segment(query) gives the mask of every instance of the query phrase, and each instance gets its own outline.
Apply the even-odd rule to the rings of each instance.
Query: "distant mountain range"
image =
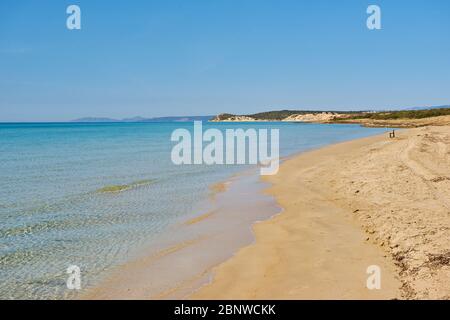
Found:
[[[124,123],[154,122],[180,122],[203,121],[207,121],[225,116],[234,116],[230,114],[222,114],[218,116],[176,116],[160,117],[146,118],[138,116],[129,118],[119,119],[100,117],[85,117],[73,120],[70,122],[87,123],[115,122]],[[270,118],[274,117],[278,119],[280,113],[288,113],[283,116],[288,116],[291,114],[301,114],[312,113],[314,114],[323,112],[325,111],[313,111],[297,110],[295,111],[287,110],[281,111],[270,111],[251,115],[256,117],[260,116],[263,118],[269,117]],[[383,110],[378,110],[378,112],[417,110],[439,109],[450,108],[450,105],[444,105],[442,106],[433,106],[415,107],[399,108]],[[328,111],[326,112],[339,113],[353,113],[366,112],[370,110],[366,110],[364,111]]]
[[[116,122],[127,123],[134,122],[132,123],[141,122],[179,122],[202,121],[207,121],[213,118],[215,116],[176,116],[162,117],[146,118],[137,116],[137,117],[128,118],[120,119],[107,118],[103,117],[86,117],[73,120],[71,122],[93,123],[94,122]]]

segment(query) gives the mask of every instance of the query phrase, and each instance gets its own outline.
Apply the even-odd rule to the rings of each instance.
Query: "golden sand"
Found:
[[[274,195],[284,211],[272,219],[255,225],[254,229],[256,240],[254,244],[241,249],[235,256],[217,267],[214,272],[214,280],[190,297],[194,299],[355,299],[429,298],[450,299],[450,126],[426,127],[398,132],[396,139],[390,139],[387,134],[338,144],[300,155],[283,163],[278,174],[266,179],[274,184],[267,192]],[[368,265],[379,265],[382,271],[381,290],[370,290],[366,289],[367,269]]]

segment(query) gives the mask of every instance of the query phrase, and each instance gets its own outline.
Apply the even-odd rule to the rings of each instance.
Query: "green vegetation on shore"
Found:
[[[344,120],[370,119],[375,120],[384,120],[407,119],[420,119],[441,116],[450,115],[450,108],[435,108],[437,109],[417,110],[391,111],[389,112],[381,112],[361,113],[344,118],[337,118],[333,120],[337,120],[335,121]]]
[[[317,114],[323,113],[346,114],[358,114],[362,111],[319,111],[297,110],[280,110],[278,111],[271,111],[245,115],[238,115],[226,113],[221,114],[217,115],[215,119],[219,121],[228,119],[232,117],[239,116],[251,117],[256,120],[266,120],[279,121],[293,115]]]
[[[272,111],[243,115],[238,115],[226,113],[221,114],[215,117],[215,121],[223,121],[235,117],[249,117],[257,120],[276,121],[280,121],[294,115],[302,115],[311,114],[315,115],[323,113],[331,113],[337,115],[331,120],[333,121],[360,120],[358,119],[383,120],[410,119],[419,119],[450,115],[450,106],[444,106],[442,107],[438,107],[419,110],[386,111],[373,112],[365,111],[319,111],[297,110],[288,110]]]

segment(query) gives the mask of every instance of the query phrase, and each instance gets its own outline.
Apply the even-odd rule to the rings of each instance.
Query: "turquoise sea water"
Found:
[[[193,123],[108,123],[88,124],[66,123],[39,124],[0,124],[0,299],[16,298],[29,299],[69,298],[73,295],[66,287],[66,268],[71,265],[78,265],[82,269],[84,284],[92,284],[112,267],[125,261],[154,241],[170,226],[195,211],[199,203],[208,199],[211,184],[224,180],[246,167],[233,165],[194,165],[176,166],[171,162],[170,153],[174,143],[170,141],[171,132],[178,128],[193,129]],[[385,129],[364,128],[354,125],[335,125],[276,123],[204,123],[204,128],[276,128],[280,129],[280,154],[283,156],[337,142],[380,133]]]

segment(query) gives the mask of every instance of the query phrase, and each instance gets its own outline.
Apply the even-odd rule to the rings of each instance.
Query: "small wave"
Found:
[[[97,190],[96,189],[96,193],[117,193],[125,191],[143,186],[149,185],[154,183],[157,181],[154,179],[147,179],[145,180],[141,180],[133,182],[129,184],[121,185],[111,185],[103,187]]]

